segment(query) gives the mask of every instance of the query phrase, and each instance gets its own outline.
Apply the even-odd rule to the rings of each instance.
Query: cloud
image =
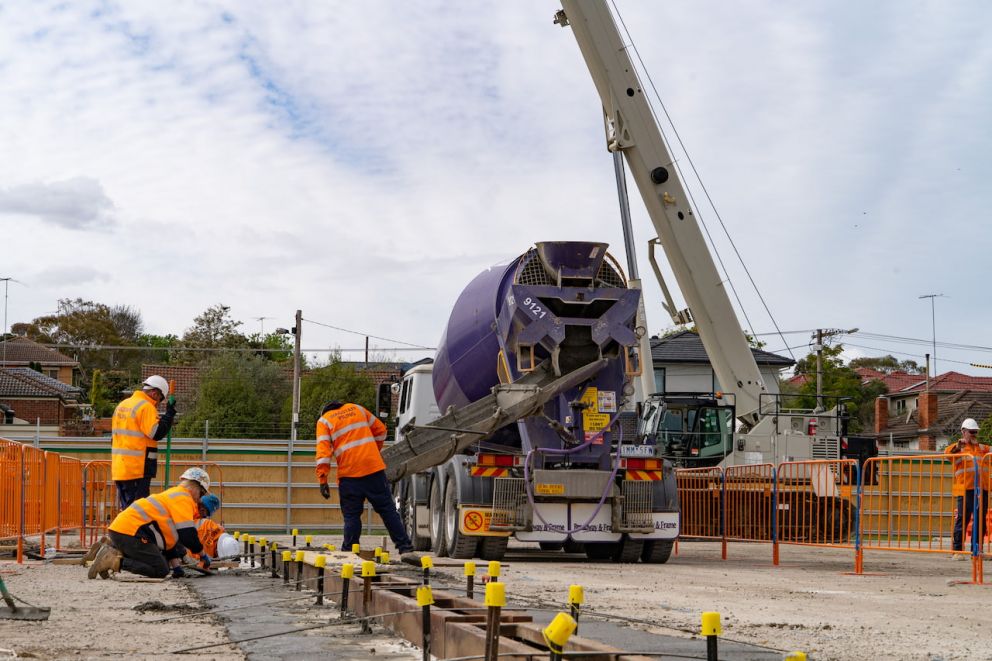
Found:
[[[99,182],[91,178],[78,177],[71,179],[47,183],[34,183],[21,185],[0,190],[0,213],[35,216],[43,221],[63,228],[76,230],[97,229],[106,229],[116,224],[114,216],[116,210],[113,201],[107,196]]]
[[[111,279],[109,274],[94,268],[83,265],[68,265],[66,266],[56,266],[44,269],[31,278],[31,284],[45,287],[54,286],[63,286],[67,284],[77,286],[107,282]]]

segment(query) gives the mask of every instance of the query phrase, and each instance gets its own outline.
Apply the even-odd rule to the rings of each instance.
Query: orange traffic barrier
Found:
[[[723,542],[722,555],[726,558],[726,540],[723,534],[721,511],[723,507],[724,481],[724,470],[716,466],[708,468],[676,469],[677,488],[679,497],[680,523],[679,534],[680,538],[719,539]]]
[[[777,538],[780,543],[854,548],[856,540],[858,465],[853,459],[786,462],[779,465],[777,471],[776,505],[777,513]]]
[[[21,538],[22,508],[22,445],[8,440],[0,439],[0,541],[17,540],[19,561],[23,550]]]
[[[111,478],[111,462],[104,460],[94,460],[86,463],[83,468],[83,506],[82,519],[83,529],[81,535],[82,546],[87,546],[96,542],[116,516],[119,510],[116,488]]]
[[[19,561],[23,560],[23,538],[30,535],[43,535],[45,512],[45,451],[31,446],[22,445],[22,454],[23,516],[21,524],[21,539],[19,545]],[[44,540],[42,536],[42,550],[44,547]]]
[[[83,465],[81,460],[71,457],[59,456],[58,489],[58,521],[56,531],[56,549],[61,548],[61,533],[75,530],[79,530],[81,541],[83,534]]]
[[[724,532],[726,540],[775,542],[775,533],[773,529],[774,495],[776,475],[775,467],[771,464],[754,464],[727,467],[724,472],[725,495],[724,522]],[[777,563],[777,545],[773,544],[773,561]]]

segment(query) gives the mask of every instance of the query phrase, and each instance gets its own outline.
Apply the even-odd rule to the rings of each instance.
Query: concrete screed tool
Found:
[[[27,620],[48,620],[50,615],[50,608],[45,607],[25,606],[18,606],[4,584],[2,577],[0,577],[0,592],[4,601],[6,606],[0,608],[0,619]]]

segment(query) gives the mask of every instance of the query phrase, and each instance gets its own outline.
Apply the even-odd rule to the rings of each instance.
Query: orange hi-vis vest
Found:
[[[982,444],[969,444],[960,441],[945,448],[945,454],[952,455],[953,479],[952,493],[960,497],[967,491],[975,490],[976,469],[979,473],[979,485],[984,490],[992,489],[992,480],[989,473],[989,461],[982,461],[990,451],[990,447]]]
[[[209,518],[202,518],[195,521],[198,536],[203,547],[203,552],[213,558],[217,556],[217,542],[219,538],[225,531],[224,527]]]
[[[191,494],[184,487],[176,486],[165,491],[136,501],[118,515],[108,529],[122,534],[134,536],[149,537],[141,532],[147,531],[160,550],[167,551],[175,547],[179,540],[179,531],[185,528],[195,528],[194,517],[198,510],[196,502]]]
[[[157,471],[157,442],[153,437],[157,430],[159,419],[155,403],[150,396],[139,390],[118,405],[112,419],[112,480],[117,481],[131,480],[146,477],[154,477]]]
[[[366,409],[356,404],[348,403],[337,409],[326,412],[318,419],[316,427],[316,471],[319,482],[323,484],[327,482],[332,457],[336,464],[338,481],[343,477],[361,477],[386,469],[380,451],[387,434],[387,427]]]

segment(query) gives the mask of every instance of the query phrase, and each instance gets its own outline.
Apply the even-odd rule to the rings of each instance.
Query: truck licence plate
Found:
[[[642,457],[654,457],[654,446],[648,445],[619,445],[619,456],[623,458]]]

